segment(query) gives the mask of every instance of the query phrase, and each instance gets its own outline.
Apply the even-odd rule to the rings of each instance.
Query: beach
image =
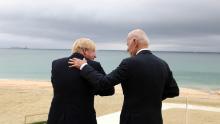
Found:
[[[0,124],[23,124],[25,121],[25,115],[26,117],[26,122],[31,122],[36,119],[45,120],[47,116],[53,95],[53,90],[51,84],[51,82],[47,81],[39,81],[17,80],[0,80]],[[212,90],[214,91],[206,90],[202,90],[186,88],[180,88],[180,97],[173,99],[168,99],[163,102],[166,103],[175,103],[179,105],[183,105],[187,103],[191,105],[195,105],[204,107],[220,108],[220,90]],[[220,123],[219,119],[215,119],[220,116],[220,112],[214,112],[208,109],[205,111],[201,110],[197,110],[191,109],[187,110],[183,108],[174,108],[170,109],[163,110],[163,115],[165,124],[173,124],[177,121],[181,120],[182,123],[185,123],[185,121],[189,121],[191,123],[196,124],[199,120],[204,122],[207,121],[211,123],[211,124],[215,124]],[[123,94],[120,85],[116,86],[116,91],[114,96],[103,97],[97,96],[95,98],[95,106],[98,117],[115,112],[117,112],[121,110],[122,103],[123,99]],[[189,116],[185,117],[186,110]],[[173,117],[175,119],[169,119]],[[211,119],[211,121],[208,120]]]

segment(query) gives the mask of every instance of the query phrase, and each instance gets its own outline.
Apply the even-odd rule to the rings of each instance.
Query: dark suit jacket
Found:
[[[102,96],[111,95],[115,94],[114,93],[114,87],[111,87],[103,90],[95,91],[92,90],[91,86],[88,85],[87,81],[80,76],[80,74],[79,70],[75,69],[69,68],[68,61],[69,59],[74,57],[78,58],[83,59],[82,55],[78,53],[74,53],[72,56],[65,58],[60,59],[53,61],[52,66],[52,74],[51,81],[53,86],[54,96],[52,100],[51,106],[48,118],[48,124],[96,124],[96,114],[94,108],[94,95],[98,94]],[[100,63],[93,61],[89,61],[88,59],[88,64],[90,65],[96,70],[101,73],[105,75],[105,73],[100,64]]]
[[[89,83],[97,90],[108,88],[121,83],[122,89],[123,89],[124,99],[120,120],[120,124],[161,124],[163,123],[161,111],[162,104],[162,100],[168,97],[173,97],[179,95],[179,89],[170,69],[167,63],[154,55],[148,50],[143,50],[136,56],[124,59],[116,69],[106,76],[102,74],[95,71],[91,66],[87,65],[82,69],[81,74],[83,77],[90,81]]]

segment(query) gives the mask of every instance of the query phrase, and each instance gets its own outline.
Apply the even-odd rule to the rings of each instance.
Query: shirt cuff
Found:
[[[80,70],[81,70],[87,65],[89,64],[85,63],[80,66]]]

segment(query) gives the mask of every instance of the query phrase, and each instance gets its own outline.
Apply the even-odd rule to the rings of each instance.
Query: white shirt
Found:
[[[80,66],[80,70],[82,70],[84,67],[85,66],[89,64],[87,63],[85,63]]]
[[[137,51],[136,55],[142,51],[145,50],[151,50],[148,48],[142,48],[144,49],[139,49],[141,50]]]
[[[149,48],[142,48],[144,49],[139,49],[141,50],[137,51],[136,55],[142,51],[145,50],[149,50]],[[81,70],[87,65],[89,64],[85,63],[80,66],[80,70]]]

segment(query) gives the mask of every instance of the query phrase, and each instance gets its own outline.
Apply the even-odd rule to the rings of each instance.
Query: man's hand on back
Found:
[[[77,58],[76,58],[69,59],[69,62],[67,62],[71,65],[69,66],[70,68],[74,67],[81,70],[83,68],[80,66],[84,65],[88,64],[87,63],[87,60],[86,62],[85,58],[82,60],[81,60]],[[84,67],[85,66],[83,66],[83,67]]]

